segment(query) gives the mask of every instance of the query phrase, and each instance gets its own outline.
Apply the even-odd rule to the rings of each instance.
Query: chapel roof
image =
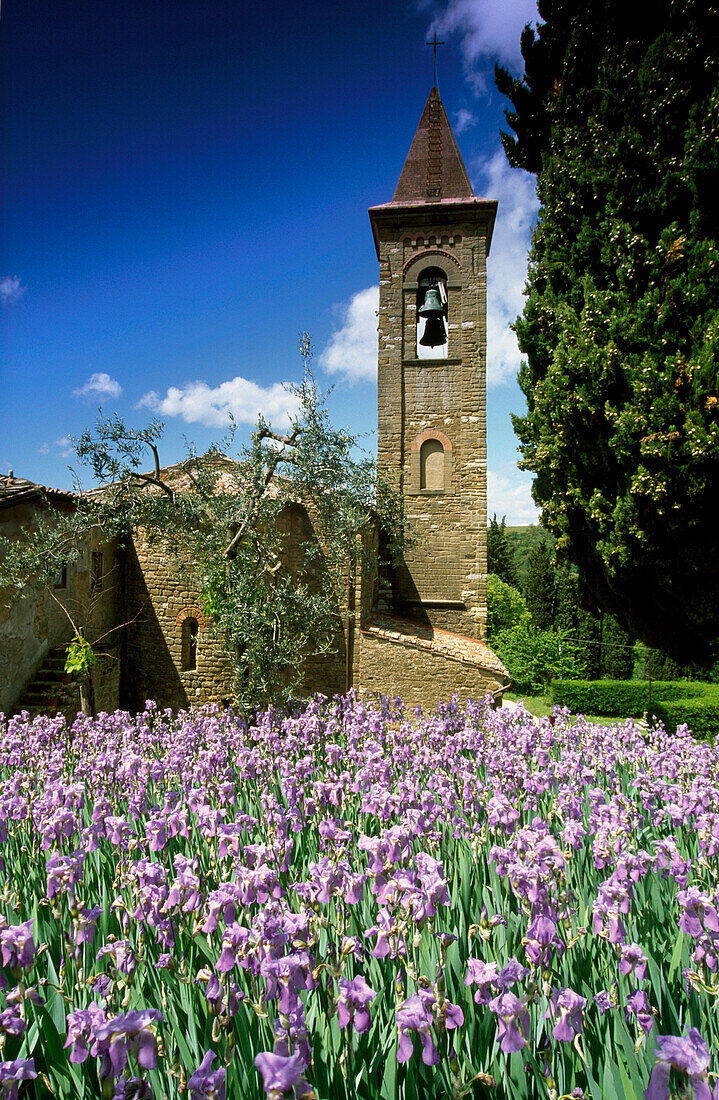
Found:
[[[451,126],[437,88],[433,87],[430,92],[411,145],[390,205],[403,205],[417,203],[472,200],[475,196]]]
[[[420,649],[430,650],[447,658],[480,667],[496,676],[511,679],[509,672],[501,661],[483,641],[436,628],[422,626],[411,621],[373,611],[369,618],[361,624],[362,632],[374,635],[389,641]]]
[[[11,473],[7,475],[0,475],[0,508],[6,508],[32,500],[45,499],[55,501],[75,502],[78,498],[73,492],[44,486],[24,478],[18,478]]]

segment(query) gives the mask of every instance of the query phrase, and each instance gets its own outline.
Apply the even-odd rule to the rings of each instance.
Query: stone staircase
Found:
[[[68,695],[72,693],[71,676],[64,671],[65,659],[65,647],[61,646],[49,650],[35,676],[18,699],[13,709],[14,715],[26,710],[32,718],[42,714],[55,714],[58,709],[63,709],[68,700]]]

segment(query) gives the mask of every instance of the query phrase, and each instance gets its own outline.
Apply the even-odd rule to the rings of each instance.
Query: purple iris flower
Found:
[[[654,1023],[653,1015],[650,1008],[647,995],[645,991],[637,989],[628,999],[625,1011],[625,1017],[628,1023],[634,1015],[637,1021],[647,1035]]]
[[[0,1033],[7,1035],[18,1036],[26,1029],[26,1022],[20,1014],[18,1007],[15,1005],[10,1005],[0,1012]]]
[[[2,962],[4,966],[9,966],[12,970],[25,969],[32,965],[36,951],[32,933],[33,919],[18,925],[12,925],[0,931],[0,943],[2,947]]]
[[[210,1068],[215,1057],[213,1052],[208,1050],[197,1070],[193,1073],[188,1082],[188,1087],[190,1095],[190,1100],[225,1100],[225,1088],[226,1072],[223,1066],[213,1072]]]
[[[132,975],[137,967],[137,960],[129,941],[123,940],[106,944],[98,950],[97,957],[99,959],[107,955],[113,959],[118,972],[126,976]]]
[[[69,1061],[74,1064],[81,1064],[87,1059],[89,1055],[96,1056],[101,1052],[97,1036],[98,1030],[107,1023],[107,1017],[101,1006],[96,1002],[92,1002],[87,1009],[80,1009],[69,1012],[66,1019],[67,1035],[65,1048],[70,1047]]]
[[[556,923],[549,916],[539,915],[534,918],[527,930],[525,949],[527,956],[535,966],[550,967],[553,952],[561,957],[566,946],[557,933]]]
[[[95,905],[92,909],[84,908],[80,911],[79,915],[73,918],[73,924],[72,933],[73,941],[77,947],[86,942],[92,943],[94,938],[96,922],[102,911],[101,905]]]
[[[126,1066],[129,1056],[133,1056],[143,1068],[151,1069],[156,1067],[157,1063],[154,1033],[150,1029],[151,1025],[163,1019],[162,1014],[154,1009],[146,1009],[138,1011],[135,1010],[108,1020],[95,1029],[95,1034],[103,1056],[99,1075],[103,1079],[112,1075],[117,1078]]]
[[[496,962],[485,963],[484,961],[470,957],[467,961],[467,972],[464,985],[476,984],[478,988],[474,995],[475,1004],[488,1005],[493,998],[495,989],[498,988],[498,980],[499,970]]]
[[[37,1075],[34,1065],[34,1058],[28,1060],[20,1059],[9,1061],[0,1062],[0,1085],[2,1089],[2,1100],[17,1100],[19,1082],[35,1079]]]
[[[506,1053],[511,1053],[521,1050],[530,1034],[530,1019],[525,1002],[516,997],[513,993],[507,992],[495,998],[490,1004],[490,1009],[498,1015],[498,1037],[502,1051]]]
[[[128,1078],[123,1076],[116,1082],[114,1091],[113,1100],[153,1100],[151,1087],[150,1083],[137,1076],[133,1076]]]
[[[568,1042],[573,1041],[574,1037],[582,1032],[582,1013],[586,1005],[586,999],[569,988],[565,987],[551,998],[552,1009],[546,1013],[547,1017],[551,1015],[559,1016],[559,1021],[554,1027],[552,1033],[555,1039]]]
[[[713,933],[719,933],[719,916],[715,907],[708,896],[702,893],[694,886],[685,891],[677,891],[677,900],[682,910],[682,914],[679,920],[679,929],[696,939],[702,934],[703,928]]]
[[[630,945],[622,945],[621,950],[621,957],[619,965],[619,970],[621,974],[626,976],[634,970],[637,980],[643,980],[646,974],[647,958],[638,944],[632,944]]]
[[[303,1075],[305,1065],[299,1053],[287,1056],[266,1052],[257,1055],[254,1060],[254,1064],[262,1077],[267,1100],[279,1100],[291,1090],[295,1090],[298,1097],[302,1097],[310,1094],[310,1089]]]
[[[658,1055],[658,1060],[653,1070],[648,1087],[644,1094],[644,1100],[670,1100],[670,1077],[672,1068],[688,1076],[695,1100],[713,1100],[706,1072],[709,1065],[709,1049],[697,1028],[691,1028],[685,1036],[658,1036],[659,1049],[654,1052]],[[714,1093],[719,1095],[719,1087]]]
[[[292,1050],[300,1057],[303,1067],[308,1067],[312,1060],[312,1053],[306,1021],[304,1006],[299,998],[294,1008],[287,1014],[277,1018],[272,1025],[275,1035],[274,1053],[288,1058]]]
[[[368,1031],[370,1026],[370,1015],[367,1007],[375,997],[376,993],[360,975],[351,981],[342,978],[338,980],[339,993],[338,1002],[338,1022],[341,1029],[352,1023],[357,1033],[364,1033]]]
[[[411,996],[395,1011],[396,1022],[400,1032],[397,1057],[398,1062],[403,1063],[411,1058],[413,1051],[411,1032],[418,1032],[422,1047],[422,1059],[425,1065],[436,1065],[440,1060],[430,1032],[435,1019],[431,1008],[435,1001],[434,994],[427,990],[422,990],[417,994]]]

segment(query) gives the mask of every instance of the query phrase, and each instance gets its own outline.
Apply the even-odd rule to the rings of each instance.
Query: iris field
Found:
[[[290,715],[270,709],[249,726],[230,711],[160,712],[151,702],[137,718],[122,713],[79,719],[69,729],[61,719],[0,719],[0,1097],[126,1098],[298,1098],[382,1100],[563,1097],[664,1100],[671,1096],[719,1097],[719,755],[687,733],[589,724],[562,711],[539,722],[526,712],[493,712],[486,704],[444,705],[432,716],[405,711],[398,699],[374,704],[353,697],[315,701]]]

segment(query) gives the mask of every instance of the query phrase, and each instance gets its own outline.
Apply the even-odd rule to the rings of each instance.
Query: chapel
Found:
[[[368,209],[379,267],[378,367],[378,463],[402,496],[413,538],[403,560],[385,576],[357,577],[350,607],[338,603],[335,653],[307,665],[302,691],[330,695],[348,690],[402,697],[407,704],[429,707],[456,694],[463,700],[501,694],[511,678],[486,643],[487,510],[486,457],[486,267],[498,202],[475,196],[438,89],[432,87],[391,200]],[[136,531],[129,547],[89,546],[57,582],[51,595],[40,593],[0,614],[0,710],[8,714],[22,708],[74,710],[72,685],[58,685],[51,675],[69,631],[55,605],[87,593],[102,599],[105,661],[97,672],[97,708],[140,710],[150,698],[162,708],[232,701],[232,674],[227,655],[178,565]],[[0,526],[12,532],[37,508],[60,497],[13,475],[0,478]],[[314,537],[311,517],[299,501],[283,510],[278,521],[292,547]],[[63,494],[59,506],[72,507],[71,494]],[[113,636],[106,623],[114,617],[119,627]]]

